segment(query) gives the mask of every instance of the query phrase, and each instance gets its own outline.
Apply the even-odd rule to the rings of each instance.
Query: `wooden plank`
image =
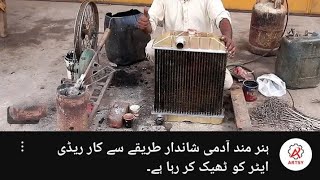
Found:
[[[0,37],[4,37],[3,38],[7,36],[7,16],[5,11],[0,9]],[[4,4],[4,8],[6,7],[6,3],[5,0],[1,0],[3,1],[0,1],[0,3],[3,3]]]
[[[208,124],[212,124],[217,125],[222,123],[223,121],[223,117],[210,117],[198,116],[194,116],[188,115],[190,116],[178,115],[166,115],[165,117],[165,121],[174,122],[190,122],[197,123]]]
[[[245,101],[244,94],[242,88],[238,87],[233,87],[231,90],[231,96],[233,107],[235,118],[235,122],[238,129],[245,130],[251,128],[251,120],[249,114],[249,112],[247,106],[247,102]]]

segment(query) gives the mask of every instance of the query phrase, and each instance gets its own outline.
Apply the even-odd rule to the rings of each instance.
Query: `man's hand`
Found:
[[[228,52],[228,56],[231,58],[233,58],[235,54],[236,48],[235,49],[235,44],[232,39],[232,27],[229,20],[225,18],[223,19],[222,19],[219,26],[222,34],[222,38],[221,36],[220,40],[225,42],[226,50]]]
[[[140,17],[138,21],[138,28],[147,33],[151,33],[152,31],[151,25],[149,19],[148,9],[146,8],[144,8],[144,12]]]
[[[233,40],[230,38],[226,36],[223,36],[219,39],[225,42],[226,49],[228,53],[228,56],[231,58],[233,58],[235,54],[236,50],[235,44]]]

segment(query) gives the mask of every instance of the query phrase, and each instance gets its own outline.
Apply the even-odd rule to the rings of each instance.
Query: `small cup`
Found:
[[[243,90],[245,98],[246,101],[249,102],[253,102],[257,100],[257,95],[258,83],[256,81],[252,80],[247,80],[243,81]]]
[[[140,106],[138,105],[131,105],[129,108],[131,113],[136,114],[138,114],[140,109]]]
[[[132,123],[135,117],[134,114],[130,113],[127,113],[123,115],[124,124],[126,128],[131,128],[132,127]]]

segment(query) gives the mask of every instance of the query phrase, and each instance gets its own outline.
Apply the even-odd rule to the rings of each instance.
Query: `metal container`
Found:
[[[87,89],[85,90],[81,90],[78,95],[67,95],[68,89],[74,85],[72,84],[61,84],[57,89],[57,95],[56,99],[57,107],[57,120],[58,130],[63,131],[88,131],[89,129],[89,124],[88,120],[89,118],[89,114],[87,110],[87,107],[90,101],[89,102],[90,95]]]
[[[212,33],[200,33],[192,34],[178,31],[165,34],[157,38],[154,42],[153,47],[155,50],[155,93],[154,110],[155,114],[172,115],[189,115],[196,116],[223,117],[223,94],[227,55],[224,44],[219,39],[219,37]]]
[[[285,23],[285,19],[287,11],[283,4],[279,8],[275,8],[275,4],[271,2],[261,2],[254,5],[252,14],[251,18],[251,22],[249,38],[249,51],[255,54],[262,55],[274,55],[278,48],[280,44],[279,42],[282,36],[284,29]]]
[[[319,33],[305,33],[304,35],[300,35],[291,31],[292,33],[282,39],[281,44],[279,51],[277,55],[276,68],[276,75],[283,80],[286,84],[287,88],[291,89],[295,89],[310,88],[317,87],[320,82],[320,37]]]

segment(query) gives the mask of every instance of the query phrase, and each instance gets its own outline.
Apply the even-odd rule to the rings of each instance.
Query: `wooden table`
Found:
[[[5,0],[0,0],[0,37],[6,37],[7,35],[7,24],[6,9],[6,4]]]

